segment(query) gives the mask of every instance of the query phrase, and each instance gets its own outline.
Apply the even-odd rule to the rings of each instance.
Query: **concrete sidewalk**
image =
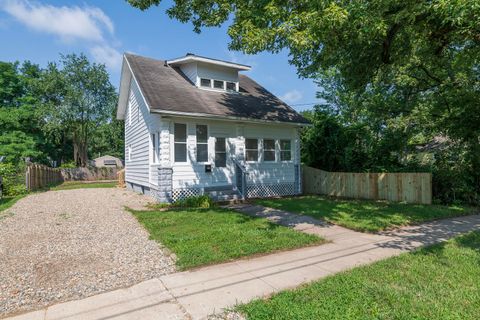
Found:
[[[160,278],[147,281],[126,289],[122,289],[90,297],[86,299],[59,304],[39,311],[12,318],[16,320],[37,319],[204,319],[209,315],[242,302],[247,302],[257,297],[262,297],[360,265],[369,263],[441,241],[480,228],[480,215],[441,220],[380,234],[367,234],[356,232],[307,217],[257,206],[242,205],[234,208],[249,215],[265,217],[270,220],[306,232],[320,235],[332,242],[322,245],[278,253],[246,260],[242,260],[164,276]]]

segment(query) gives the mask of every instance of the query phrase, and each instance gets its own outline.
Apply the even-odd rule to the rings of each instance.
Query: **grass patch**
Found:
[[[116,182],[105,182],[101,181],[91,182],[75,181],[71,181],[73,182],[65,182],[59,185],[51,187],[48,189],[53,191],[62,190],[82,189],[91,188],[112,188],[116,187],[118,183]]]
[[[353,269],[324,279],[292,291],[284,291],[267,300],[257,300],[247,304],[238,306],[237,310],[246,315],[248,320],[276,319],[389,319],[480,319],[480,307],[480,232],[473,232],[444,243],[378,262],[372,265]]]
[[[355,230],[365,232],[375,232],[402,226],[420,223],[431,220],[472,214],[476,213],[473,207],[454,206],[423,205],[374,201],[352,200],[340,200],[317,196],[306,196],[302,197],[275,199],[265,199],[257,200],[256,203],[264,206],[283,210],[314,217]]]
[[[19,200],[26,196],[28,194],[23,194],[25,195],[20,195],[12,197],[4,197],[0,198],[0,212],[1,212],[11,207],[12,206]]]
[[[302,233],[269,222],[265,219],[253,218],[230,210],[219,208],[211,209],[189,209],[162,211],[131,211],[138,220],[150,232],[150,238],[159,242],[176,254],[178,269],[184,269],[227,261],[242,257],[287,249],[292,249],[324,242],[324,240],[316,236]]]

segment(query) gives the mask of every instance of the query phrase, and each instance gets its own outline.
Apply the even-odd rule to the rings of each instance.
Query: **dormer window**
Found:
[[[206,87],[211,88],[211,79],[201,78],[200,81],[200,86],[202,87]]]
[[[180,68],[184,75],[190,82],[192,84],[201,89],[215,91],[219,91],[233,93],[239,91],[239,72],[243,71],[247,71],[251,69],[251,67],[246,65],[215,59],[204,57],[189,53],[185,56],[167,61],[167,66],[176,67]]]
[[[227,81],[215,79],[201,78],[200,79],[200,87],[220,90],[233,91],[237,91],[237,86],[236,82]]]
[[[224,89],[224,81],[216,80],[214,80],[214,88],[219,89],[225,90]]]

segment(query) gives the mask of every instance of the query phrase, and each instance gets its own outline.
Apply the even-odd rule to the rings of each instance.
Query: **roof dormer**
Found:
[[[179,67],[195,86],[201,89],[220,91],[239,91],[239,82],[238,71],[248,71],[252,67],[245,65],[226,61],[204,57],[189,53],[186,56],[168,61],[168,65]]]

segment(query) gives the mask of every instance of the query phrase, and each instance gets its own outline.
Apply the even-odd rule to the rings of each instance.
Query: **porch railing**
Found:
[[[244,165],[241,164],[238,160],[234,159],[235,169],[235,177],[236,187],[242,198],[245,199],[246,197],[246,177],[247,173]]]

